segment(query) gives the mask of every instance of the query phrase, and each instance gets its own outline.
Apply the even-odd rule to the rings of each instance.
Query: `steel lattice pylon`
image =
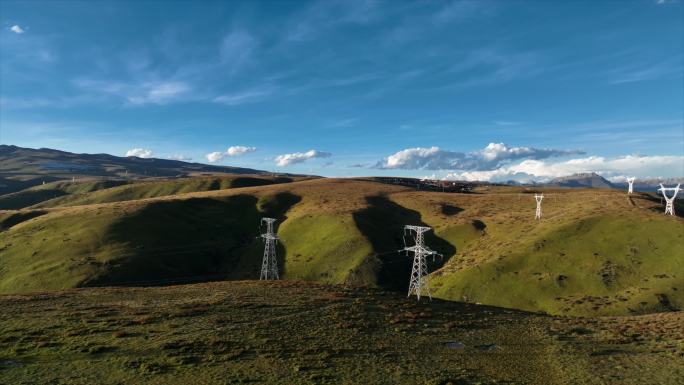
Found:
[[[419,301],[422,293],[426,293],[431,300],[431,295],[429,289],[427,277],[428,273],[426,257],[430,255],[440,255],[424,245],[424,233],[430,230],[430,227],[406,225],[403,230],[415,233],[414,237],[415,245],[410,247],[406,247],[401,251],[409,252],[413,252],[414,256],[408,292],[407,297],[414,293]]]
[[[675,215],[674,206],[674,201],[677,195],[680,190],[680,184],[673,188],[667,188],[660,184],[660,189],[658,189],[662,194],[666,202],[665,214],[669,214],[673,216]],[[667,197],[667,191],[673,191],[672,197]]]
[[[541,219],[542,213],[541,208],[541,204],[544,197],[543,194],[537,195],[539,194],[535,194],[535,199],[537,204],[536,206],[536,210],[535,219]]]
[[[629,177],[631,178],[627,178],[628,186],[628,194],[632,194],[633,192],[633,184],[635,180],[635,177]]]
[[[260,280],[278,280],[279,278],[276,256],[276,244],[278,239],[274,232],[273,225],[276,219],[270,218],[262,218],[262,225],[266,223],[266,232],[260,235],[264,241],[265,245],[260,276]]]

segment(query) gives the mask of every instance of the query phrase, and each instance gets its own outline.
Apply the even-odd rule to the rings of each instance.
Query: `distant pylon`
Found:
[[[409,247],[405,247],[402,251],[406,251],[407,256],[409,251],[414,253],[412,269],[407,297],[414,293],[419,301],[422,294],[426,293],[431,300],[431,295],[429,289],[427,277],[428,273],[426,257],[430,255],[440,255],[424,245],[424,233],[430,230],[430,227],[406,225],[403,231],[415,232],[414,240],[416,245]]]
[[[273,225],[276,219],[270,218],[262,218],[262,224],[266,223],[266,232],[260,235],[265,243],[260,276],[260,280],[278,280],[279,278],[276,256],[276,249],[275,247],[278,239],[274,232]]]
[[[673,188],[667,188],[660,184],[661,188],[657,191],[661,191],[664,198],[666,202],[665,214],[669,214],[673,216],[675,215],[674,206],[674,202],[677,195],[680,189],[680,184]],[[667,197],[667,191],[673,191],[672,197]]]
[[[633,192],[633,184],[635,180],[635,177],[629,177],[631,178],[627,178],[628,186],[628,194],[632,194]]]
[[[541,208],[541,204],[544,197],[542,192],[542,194],[535,194],[536,206],[536,210],[535,219],[541,219],[542,213]]]

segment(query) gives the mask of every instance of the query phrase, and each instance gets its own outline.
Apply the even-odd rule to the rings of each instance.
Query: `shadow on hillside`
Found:
[[[658,194],[646,193],[642,193],[637,196],[640,198],[648,201],[657,204],[657,206],[651,208],[651,210],[660,213],[664,213],[665,207],[665,201],[662,195]],[[674,202],[674,207],[675,215],[681,218],[684,218],[684,199],[681,198],[684,193],[682,190],[678,195]],[[673,193],[669,192],[670,196]]]
[[[421,221],[420,213],[397,204],[383,196],[367,197],[368,207],[353,214],[354,220],[358,228],[371,243],[380,263],[377,272],[378,284],[386,289],[403,291],[407,290],[412,264],[412,255],[398,252],[405,247],[403,238],[405,225],[413,225],[428,226]],[[443,239],[436,236],[432,230],[425,234],[425,245],[443,255],[441,260],[438,256],[433,263],[432,257],[428,258],[428,270],[433,271],[441,267],[456,251],[455,247]],[[407,234],[406,241],[408,246],[413,245],[413,238]]]
[[[270,180],[258,178],[248,177],[239,177],[232,180],[231,184],[231,188],[237,188],[248,187],[261,186],[275,184],[285,183],[292,182],[292,178],[281,177]]]
[[[465,210],[462,209],[462,208],[448,204],[442,202],[441,207],[441,213],[445,215],[450,216],[456,215]]]
[[[265,216],[274,217],[282,221],[287,210],[301,198],[291,194],[283,193],[267,198],[265,203],[250,195],[239,195],[221,198],[197,198],[154,202],[111,226],[106,244],[126,245],[124,253],[113,256],[103,267],[101,275],[84,283],[85,286],[139,284],[158,284],[203,281],[223,279],[258,279],[264,245],[258,237],[261,218]],[[285,250],[280,245],[278,253],[282,260]]]
[[[48,213],[47,211],[35,210],[30,211],[16,212],[10,212],[6,215],[0,215],[0,232],[7,230],[12,227],[27,220],[32,219],[37,217]]]

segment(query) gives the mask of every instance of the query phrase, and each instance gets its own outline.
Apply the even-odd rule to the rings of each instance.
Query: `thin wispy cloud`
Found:
[[[258,46],[258,42],[256,38],[246,30],[235,30],[225,36],[222,40],[219,50],[221,63],[225,65],[229,66],[231,72],[237,71],[250,62],[254,53]]]
[[[244,90],[240,92],[223,94],[212,99],[216,103],[223,104],[229,106],[236,106],[249,103],[253,103],[263,101],[275,94],[277,88],[269,86],[263,86],[255,88]]]
[[[314,2],[311,6],[294,16],[286,34],[286,40],[300,42],[316,38],[326,31],[344,24],[365,24],[378,19],[381,15],[378,1],[370,0],[361,0],[352,2],[337,0],[324,1]]]
[[[355,125],[359,120],[358,118],[345,118],[343,119],[339,119],[330,121],[327,125],[328,127],[335,128],[342,128],[351,127]]]
[[[657,63],[647,66],[640,66],[632,65],[615,69],[608,72],[606,75],[611,78],[610,84],[620,84],[638,82],[659,79],[671,76],[681,78],[684,71],[684,56],[680,55],[678,57],[674,57],[662,62]]]
[[[164,105],[173,102],[185,100],[188,97],[192,98],[190,85],[184,82],[176,81],[148,81],[141,83],[132,82],[128,83],[114,81],[81,79],[74,80],[75,85],[87,91],[94,91],[118,97],[124,100],[126,104],[133,105],[145,105],[149,104]]]
[[[463,21],[493,14],[495,10],[493,2],[483,1],[461,0],[457,0],[449,2],[435,13],[433,19],[435,23],[457,23]]]
[[[499,126],[518,126],[522,124],[522,122],[512,121],[506,121],[498,120],[493,123]]]

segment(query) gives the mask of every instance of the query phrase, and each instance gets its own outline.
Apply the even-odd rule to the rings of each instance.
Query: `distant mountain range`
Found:
[[[548,182],[534,185],[541,185],[539,186],[552,187],[583,188],[604,188],[627,189],[629,184],[625,181],[621,182],[612,182],[598,174],[593,173],[579,173],[568,176],[555,178]],[[655,192],[661,183],[665,185],[671,187],[679,183],[684,187],[684,177],[681,178],[662,178],[656,179],[652,178],[646,179],[636,179],[633,187],[635,192]]]
[[[614,185],[610,181],[595,173],[579,173],[568,176],[556,178],[546,184],[557,187],[566,187],[589,188],[614,188]]]
[[[245,168],[225,166],[217,166],[166,159],[130,157],[120,157],[107,154],[78,154],[46,148],[35,149],[19,147],[12,145],[0,145],[0,195],[45,182],[75,178],[109,178],[116,179],[125,178],[180,177],[196,173],[268,174],[267,171]]]

